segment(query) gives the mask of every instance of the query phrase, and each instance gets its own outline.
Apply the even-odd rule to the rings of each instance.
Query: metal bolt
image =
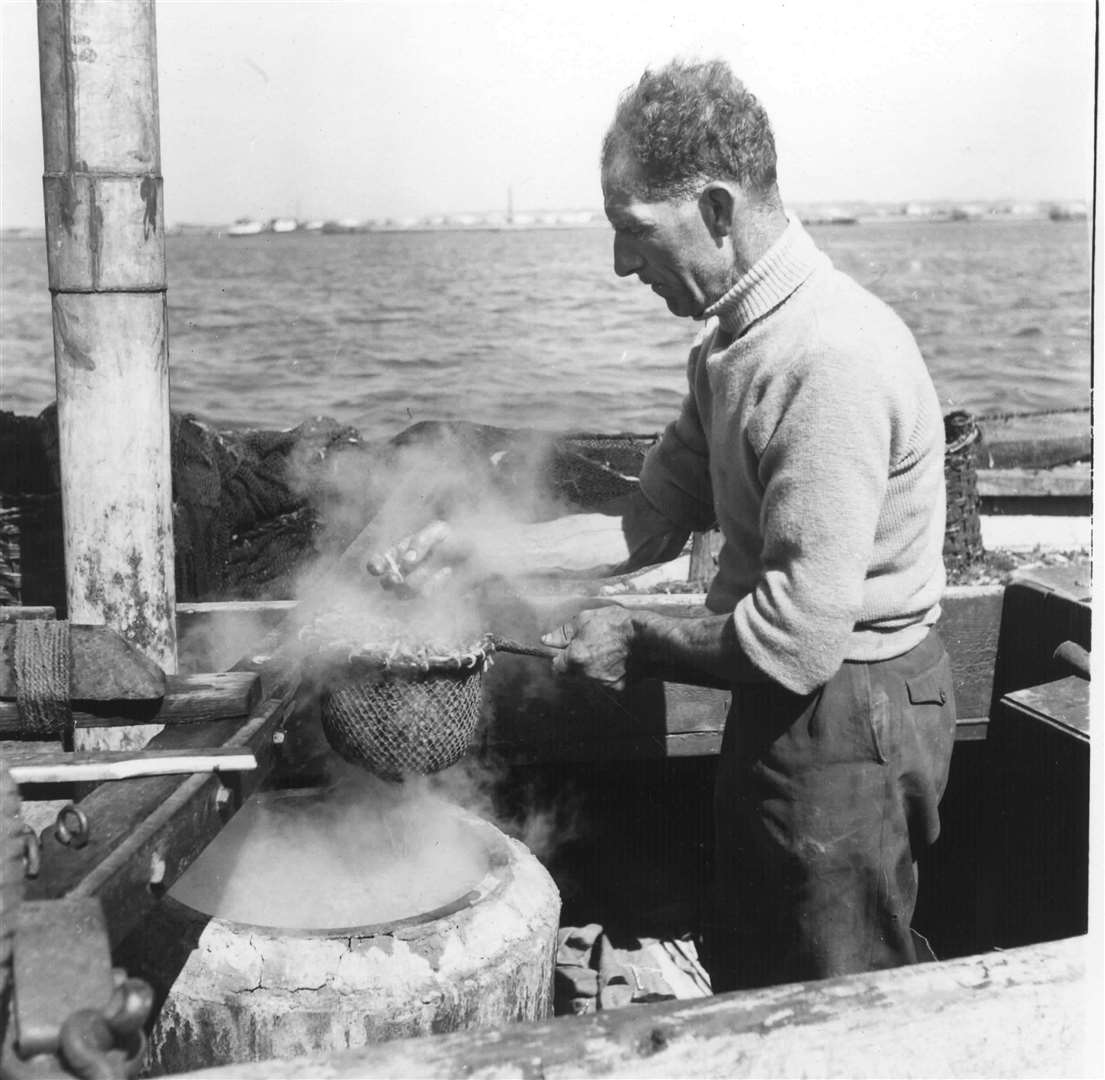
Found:
[[[232,792],[230,788],[221,782],[219,782],[214,797],[214,806],[216,811],[224,821],[229,819],[232,813]]]

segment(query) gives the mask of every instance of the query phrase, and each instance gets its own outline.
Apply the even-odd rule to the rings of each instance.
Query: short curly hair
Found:
[[[703,178],[733,180],[750,193],[761,198],[777,198],[776,150],[770,123],[763,106],[721,59],[696,63],[676,59],[658,70],[646,70],[639,82],[622,93],[613,122],[603,141],[602,164],[605,169],[616,153],[624,151],[640,166],[647,189],[642,194],[653,200],[692,196]]]

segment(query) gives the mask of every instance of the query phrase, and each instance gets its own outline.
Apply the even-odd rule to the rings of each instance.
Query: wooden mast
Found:
[[[39,0],[38,15],[44,154],[44,192],[49,283],[52,301],[68,612],[73,622],[110,625],[170,673],[176,671],[174,560],[172,522],[165,257],[157,89],[154,0]],[[112,729],[105,739],[84,731],[78,748],[124,749],[143,744],[158,727]]]

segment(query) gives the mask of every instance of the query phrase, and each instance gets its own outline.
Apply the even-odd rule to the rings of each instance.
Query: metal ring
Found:
[[[80,849],[87,845],[90,833],[90,827],[87,817],[82,810],[70,802],[58,812],[54,832],[56,838],[62,845]]]

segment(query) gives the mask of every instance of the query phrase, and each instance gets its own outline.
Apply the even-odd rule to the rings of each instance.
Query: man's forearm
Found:
[[[722,683],[763,682],[767,678],[745,655],[738,641],[732,617],[728,615],[719,615],[683,618],[647,611],[638,611],[632,615],[634,627],[631,659],[634,667],[639,667],[642,675],[657,674],[677,677],[680,672],[700,673]]]

